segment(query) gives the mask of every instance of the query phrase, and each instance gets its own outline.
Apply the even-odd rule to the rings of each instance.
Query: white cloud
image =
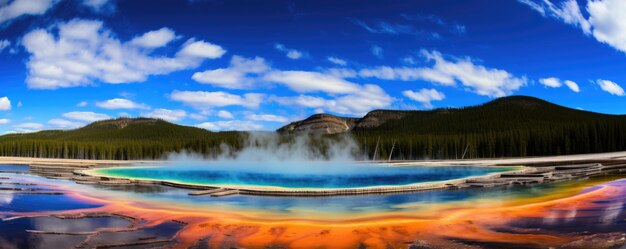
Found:
[[[361,114],[370,110],[367,108],[381,108],[389,105],[392,99],[383,89],[375,85],[362,85],[347,81],[343,78],[353,77],[357,75],[356,71],[348,69],[330,69],[325,72],[303,71],[285,71],[273,69],[267,64],[263,58],[247,59],[237,56],[233,56],[230,67],[193,74],[193,78],[199,81],[228,88],[252,88],[257,87],[262,83],[273,83],[283,85],[292,90],[299,93],[321,93],[329,95],[331,98],[304,95],[296,97],[274,97],[273,99],[282,104],[287,103],[292,103],[310,108],[324,109],[343,114]],[[231,105],[238,105],[250,107],[257,107],[261,99],[252,99],[247,106],[240,96],[221,92],[175,92],[170,95],[172,99],[183,102],[198,109],[205,110],[215,107]],[[303,99],[317,99],[316,104],[312,106],[301,101]]]
[[[39,123],[35,123],[29,122],[31,123],[24,123],[13,126],[14,130],[18,132],[33,132],[40,131],[44,126],[44,125]]]
[[[359,71],[359,76],[364,77],[370,77],[388,80],[399,80],[406,81],[423,80],[446,86],[455,86],[459,83],[466,89],[480,95],[495,97],[500,97],[508,95],[525,85],[527,81],[525,77],[520,78],[500,69],[488,68],[484,66],[475,64],[472,60],[468,58],[462,59],[448,60],[440,53],[436,51],[427,51],[423,50],[422,53],[427,60],[435,63],[430,67],[402,67],[396,68],[384,66],[370,69],[363,69]]]
[[[187,116],[187,113],[183,110],[179,110],[159,109],[155,109],[155,110],[147,114],[146,117],[156,118],[165,120],[171,122],[175,122],[179,121],[183,119]]]
[[[256,121],[275,122],[283,123],[288,121],[289,120],[287,117],[270,114],[249,114],[245,117],[249,120]]]
[[[15,0],[13,1],[3,3],[5,4],[0,4],[0,24],[6,22],[24,15],[39,15],[43,14],[60,0]]]
[[[345,60],[335,57],[331,56],[326,58],[331,62],[338,65],[343,66],[347,65],[347,62]]]
[[[189,115],[190,118],[198,121],[206,120],[207,118],[207,117],[201,114],[195,113],[193,113]]]
[[[559,88],[564,85],[568,87],[572,91],[577,93],[581,91],[577,83],[573,81],[569,80],[561,81],[560,79],[553,77],[549,77],[551,78],[545,78],[539,79],[539,82],[543,85],[547,87],[555,88]]]
[[[218,110],[217,116],[224,119],[234,119],[234,115],[230,112],[225,110],[220,110],[219,112]]]
[[[318,114],[324,110],[340,114],[355,115],[360,116],[365,114],[373,109],[378,109],[388,107],[394,98],[385,93],[383,89],[376,85],[369,84],[364,86],[357,91],[353,93],[329,99],[321,97],[307,95],[303,95],[292,97],[273,97],[272,100],[287,106],[299,106],[316,109]]]
[[[235,106],[241,106],[251,108],[255,108],[259,106],[264,95],[256,93],[248,93],[243,95],[243,96],[231,94],[220,91],[216,92],[196,91],[177,91],[177,90],[171,93],[170,98],[173,100],[178,101],[200,110],[207,110],[214,107]]]
[[[423,106],[427,108],[431,108],[434,106],[430,103],[433,101],[440,101],[444,99],[445,99],[445,95],[441,92],[440,92],[435,89],[422,89],[418,92],[416,92],[409,90],[403,91],[403,95],[415,101],[422,103]]]
[[[98,102],[95,104],[99,107],[106,109],[149,109],[149,106],[141,103],[137,103],[133,101],[127,99],[117,98],[113,98],[115,99],[110,99],[102,102]]]
[[[71,121],[63,119],[52,119],[48,121],[48,125],[49,124],[56,128],[63,129],[73,129],[84,126],[84,123]]]
[[[84,101],[82,101],[78,103],[75,105],[78,107],[84,107],[88,105],[88,102]]]
[[[197,127],[213,131],[224,131],[231,130],[246,131],[263,130],[264,128],[263,126],[250,121],[233,120],[229,121],[206,122],[196,125]]]
[[[177,54],[177,57],[186,58],[203,58],[214,59],[219,58],[227,52],[221,47],[217,45],[202,41],[195,41],[194,39],[190,39]]]
[[[569,80],[565,80],[564,83],[568,88],[574,92],[578,93],[579,91],[580,93],[580,89],[577,83],[573,81]]]
[[[130,45],[131,44],[145,48],[150,48],[148,49],[162,47],[174,40],[176,36],[173,30],[165,27],[158,30],[147,32],[140,36],[134,38],[130,41]]]
[[[80,121],[91,122],[108,119],[110,119],[109,115],[91,112],[85,112],[73,111],[75,112],[70,112],[62,114],[62,116],[66,118]]]
[[[197,72],[192,75],[192,79],[200,83],[210,84],[216,86],[231,89],[241,89],[250,88],[253,84],[255,82],[252,76],[257,76],[262,73],[267,72],[270,68],[263,58],[257,57],[253,59],[249,59],[239,56],[233,56],[230,63],[230,67],[212,70],[208,70],[201,72]]]
[[[561,81],[558,78],[552,77],[548,78],[545,78],[539,79],[539,82],[546,87],[557,88],[561,87],[562,85]]]
[[[286,53],[286,57],[294,60],[299,59],[305,56],[305,53],[302,52],[294,49],[290,49],[286,47],[282,44],[277,43],[276,45],[275,43],[275,48],[279,51]]]
[[[117,39],[113,32],[103,27],[103,22],[90,20],[75,19],[56,26],[57,34],[43,29],[36,29],[26,34],[21,42],[30,54],[27,64],[28,74],[26,81],[29,87],[35,89],[53,89],[63,87],[72,87],[92,84],[96,81],[113,84],[137,82],[143,82],[151,75],[162,75],[176,71],[194,68],[200,65],[202,61],[221,57],[226,51],[219,46],[202,41],[188,40],[174,57],[168,57],[160,55],[152,55],[150,50],[142,49],[128,42],[123,42]]]
[[[622,13],[626,13],[626,1],[620,0],[599,0],[587,1],[586,10],[588,17],[584,16],[576,0],[568,0],[563,2],[558,6],[549,0],[518,0],[545,16],[550,16],[563,22],[581,28],[584,34],[591,35],[598,41],[609,45],[618,50],[626,53],[626,16]]]
[[[9,40],[3,39],[5,40],[0,40],[0,53],[2,53],[2,51],[11,45],[11,42]]]
[[[6,124],[10,123],[10,120],[8,119],[0,119],[0,125]]]
[[[6,97],[0,97],[0,111],[4,111],[12,109],[11,108],[11,103],[8,97],[4,96]]]
[[[602,1],[588,1],[587,10],[590,16],[589,21],[593,28],[593,35],[598,41],[603,42],[623,52],[626,52],[626,16],[623,14],[626,13],[626,2],[622,0],[606,0]]]
[[[272,97],[272,100],[286,106],[290,106],[294,105],[309,108],[323,108],[329,100],[323,99],[325,98],[320,97],[305,95],[300,95],[293,97],[278,97],[276,96]]]
[[[608,80],[607,80],[600,79],[595,82],[601,87],[602,90],[607,92],[613,95],[620,96],[624,96],[626,95],[624,89],[616,83]]]
[[[355,70],[351,69],[343,68],[330,68],[326,70],[325,73],[326,74],[339,78],[353,78],[357,76],[358,76],[358,74]]]
[[[354,83],[349,82],[343,79],[329,75],[316,72],[304,71],[272,71],[264,76],[264,80],[265,80],[282,84],[297,92],[303,93],[314,92],[322,92],[334,94],[351,93],[358,91],[361,87]]]

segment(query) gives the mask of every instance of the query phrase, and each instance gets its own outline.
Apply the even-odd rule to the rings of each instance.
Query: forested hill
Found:
[[[321,135],[330,138],[341,136],[345,133],[352,134],[360,147],[361,159],[425,159],[482,158],[557,155],[606,152],[626,150],[626,116],[601,114],[568,108],[530,97],[515,96],[497,99],[482,105],[462,108],[449,108],[424,111],[374,110],[362,118],[346,118],[329,115],[315,115],[308,119],[289,124],[279,130],[284,142],[292,141],[288,137],[310,130],[319,133],[336,133]],[[240,150],[248,136],[244,132],[212,132],[197,128],[173,124],[162,120],[143,118],[120,118],[96,122],[79,129],[64,131],[58,130],[0,136],[0,156],[94,159],[157,159],[169,152],[190,151],[212,156],[222,153],[222,144],[230,146],[233,151]]]
[[[448,108],[425,111],[409,111],[377,110],[356,121],[349,131],[354,134],[368,158],[388,159],[390,154],[392,159],[482,158],[555,155],[606,152],[626,150],[626,116],[601,114],[563,107],[537,98],[522,96],[511,96],[497,99],[482,105],[462,108]],[[284,132],[288,128],[296,131],[298,127],[287,127],[279,129]]]
[[[156,159],[168,152],[178,152],[183,150],[207,154],[219,153],[219,144],[225,143],[237,148],[241,142],[240,132],[225,132],[213,133],[200,128],[177,125],[162,120],[146,118],[120,118],[116,119],[95,122],[79,129],[63,131],[59,130],[50,130],[31,133],[8,134],[0,137],[0,156],[42,157],[55,158],[110,159]]]

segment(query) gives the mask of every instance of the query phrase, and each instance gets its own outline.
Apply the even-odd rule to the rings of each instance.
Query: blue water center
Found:
[[[182,183],[218,186],[249,186],[295,188],[320,188],[324,189],[345,188],[357,188],[381,186],[396,186],[427,182],[448,180],[508,171],[516,169],[515,167],[444,166],[392,166],[376,164],[336,163],[291,163],[287,162],[273,163],[212,162],[206,162],[202,164],[194,163],[175,164],[166,166],[144,167],[130,167],[97,169],[94,174],[128,178],[171,181]]]

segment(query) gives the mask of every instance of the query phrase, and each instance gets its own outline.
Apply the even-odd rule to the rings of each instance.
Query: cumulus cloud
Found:
[[[165,120],[169,122],[175,122],[179,121],[183,119],[187,116],[187,113],[183,110],[179,110],[159,109],[155,109],[155,110],[147,114],[146,113],[146,117],[156,118]]]
[[[596,84],[598,84],[602,90],[607,92],[613,95],[620,96],[624,96],[626,95],[624,90],[621,86],[616,83],[609,80],[598,79],[597,81],[596,79]]]
[[[318,112],[328,111],[341,114],[352,115],[356,115],[360,116],[365,114],[373,109],[378,109],[388,107],[393,100],[382,88],[376,85],[368,84],[352,93],[330,99],[322,97],[307,95],[302,95],[291,97],[273,97],[272,100],[287,106],[300,106],[308,108],[314,108]]]
[[[135,102],[127,99],[119,98],[113,98],[115,99],[110,99],[105,101],[99,102],[96,103],[97,106],[106,109],[149,109],[149,106],[145,104]]]
[[[580,28],[584,34],[593,36],[597,40],[610,46],[622,52],[626,52],[626,21],[623,13],[626,13],[626,1],[620,0],[597,0],[587,1],[586,10],[588,17],[584,16],[578,3],[576,0],[567,0],[558,5],[549,0],[517,0],[520,2],[527,5],[544,16],[549,16],[563,22]]]
[[[48,121],[48,124],[51,125],[56,128],[61,129],[75,129],[79,127],[81,127],[85,125],[84,123],[71,121],[63,119],[52,119]]]
[[[302,58],[306,55],[305,53],[298,50],[287,48],[285,45],[278,43],[276,44],[275,45],[275,49],[281,52],[284,52],[287,58],[296,60]]]
[[[235,106],[241,106],[251,108],[255,108],[259,106],[264,96],[263,94],[253,93],[248,93],[241,96],[220,91],[215,92],[197,91],[178,91],[176,90],[170,94],[170,98],[175,101],[178,101],[200,110],[207,110],[214,107]]]
[[[88,105],[88,102],[84,101],[82,101],[78,103],[75,105],[78,107],[84,107]]]
[[[329,56],[331,57],[327,57],[327,60],[337,65],[343,66],[347,65],[347,62],[343,59],[337,57]]]
[[[565,80],[564,83],[569,89],[576,93],[580,92],[580,89],[577,83],[573,81],[569,80]]]
[[[16,0],[12,1],[6,1],[0,2],[0,25],[13,19],[26,15],[41,15],[48,11],[52,7],[60,0]]]
[[[11,102],[9,98],[5,96],[6,97],[0,97],[0,111],[4,111],[12,109],[11,108]]]
[[[194,68],[200,65],[202,61],[221,57],[226,51],[219,46],[203,41],[196,41],[190,38],[172,58],[160,55],[153,55],[151,50],[140,47],[136,44],[144,46],[157,46],[165,43],[164,40],[148,42],[144,37],[151,37],[150,32],[135,38],[144,42],[135,41],[123,42],[116,38],[112,31],[105,28],[102,22],[91,20],[75,19],[68,22],[59,24],[53,30],[36,29],[26,34],[22,39],[22,43],[30,55],[27,63],[28,73],[26,81],[29,87],[35,89],[54,89],[64,87],[72,87],[92,84],[96,81],[113,84],[137,82],[143,82],[151,75],[162,75],[176,71]],[[158,30],[151,32],[162,33]]]
[[[253,59],[249,59],[239,56],[233,56],[229,67],[212,70],[208,70],[201,72],[197,72],[192,75],[192,79],[200,83],[209,84],[220,87],[231,89],[243,89],[252,87],[255,80],[253,77],[270,70],[270,67],[263,58],[257,57]]]
[[[558,78],[551,77],[549,78],[545,78],[539,79],[539,82],[543,85],[547,87],[556,88],[558,88],[562,86],[562,84]]]
[[[96,113],[92,112],[87,112],[73,111],[75,112],[70,112],[62,114],[62,116],[69,119],[88,122],[91,122],[109,119],[112,118],[105,114]]]
[[[559,79],[555,77],[551,77],[549,78],[545,78],[539,79],[539,82],[543,85],[547,87],[555,88],[559,88],[564,85],[568,87],[572,91],[577,93],[581,91],[577,83],[573,81],[569,80],[562,81]]]
[[[357,76],[358,76],[358,72],[352,69],[342,68],[329,68],[323,73],[339,78],[353,78]]]
[[[129,43],[140,47],[152,49],[153,48],[163,47],[175,39],[176,36],[174,31],[165,27],[158,30],[152,31],[147,32],[141,35],[134,38]]]
[[[233,56],[229,67],[214,70],[210,70],[194,74],[193,78],[200,82],[234,89],[241,88],[254,88],[264,84],[275,84],[282,85],[297,93],[325,95],[329,97],[315,96],[311,95],[272,97],[278,103],[292,104],[318,109],[323,108],[329,111],[344,114],[362,114],[372,108],[382,108],[391,104],[392,98],[380,87],[370,84],[362,85],[343,79],[358,75],[356,71],[348,69],[330,69],[326,72],[304,71],[293,70],[289,71],[274,69],[269,66],[263,58],[249,59],[237,56]],[[259,97],[259,99],[253,98],[245,102],[241,96],[223,92],[175,92],[171,94],[171,98],[201,110],[230,105],[238,105],[248,107],[258,107],[261,95],[254,94],[247,97]],[[303,103],[302,99],[316,99],[315,105]]]
[[[423,80],[446,86],[455,86],[460,83],[466,89],[480,95],[494,97],[502,97],[510,94],[526,84],[528,80],[524,77],[517,77],[506,71],[500,69],[488,68],[482,65],[478,65],[472,60],[468,58],[448,60],[442,54],[437,51],[429,51],[423,50],[422,53],[428,62],[435,62],[431,67],[392,67],[384,66],[373,68],[367,68],[359,71],[359,76],[369,78],[375,78],[387,80],[399,80],[406,81]]]
[[[6,124],[10,123],[10,120],[8,119],[0,119],[0,125]]]
[[[265,128],[261,125],[250,121],[231,120],[229,121],[225,121],[207,122],[201,123],[195,126],[197,127],[205,129],[212,131],[229,131],[233,130],[244,131],[249,131],[262,130]]]
[[[245,117],[249,120],[256,121],[275,122],[283,123],[288,121],[289,120],[287,117],[270,114],[249,114]]]
[[[422,103],[423,106],[427,108],[433,108],[432,101],[440,101],[444,99],[445,99],[445,95],[441,92],[440,92],[435,89],[421,89],[421,90],[417,92],[409,90],[403,91],[403,95],[415,101]]]
[[[217,116],[224,119],[234,119],[234,115],[230,112],[225,110],[220,110],[219,112],[218,110]]]

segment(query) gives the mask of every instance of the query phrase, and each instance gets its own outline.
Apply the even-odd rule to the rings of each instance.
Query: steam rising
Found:
[[[360,150],[358,145],[351,135],[345,135],[329,137],[317,134],[284,135],[266,132],[250,132],[244,138],[243,149],[233,149],[223,143],[220,147],[221,153],[211,158],[192,153],[172,153],[167,156],[168,163],[178,168],[187,170],[199,167],[214,167],[219,170],[255,172],[274,173],[314,173],[318,174],[323,172],[332,173],[351,171],[357,167],[356,161]]]

